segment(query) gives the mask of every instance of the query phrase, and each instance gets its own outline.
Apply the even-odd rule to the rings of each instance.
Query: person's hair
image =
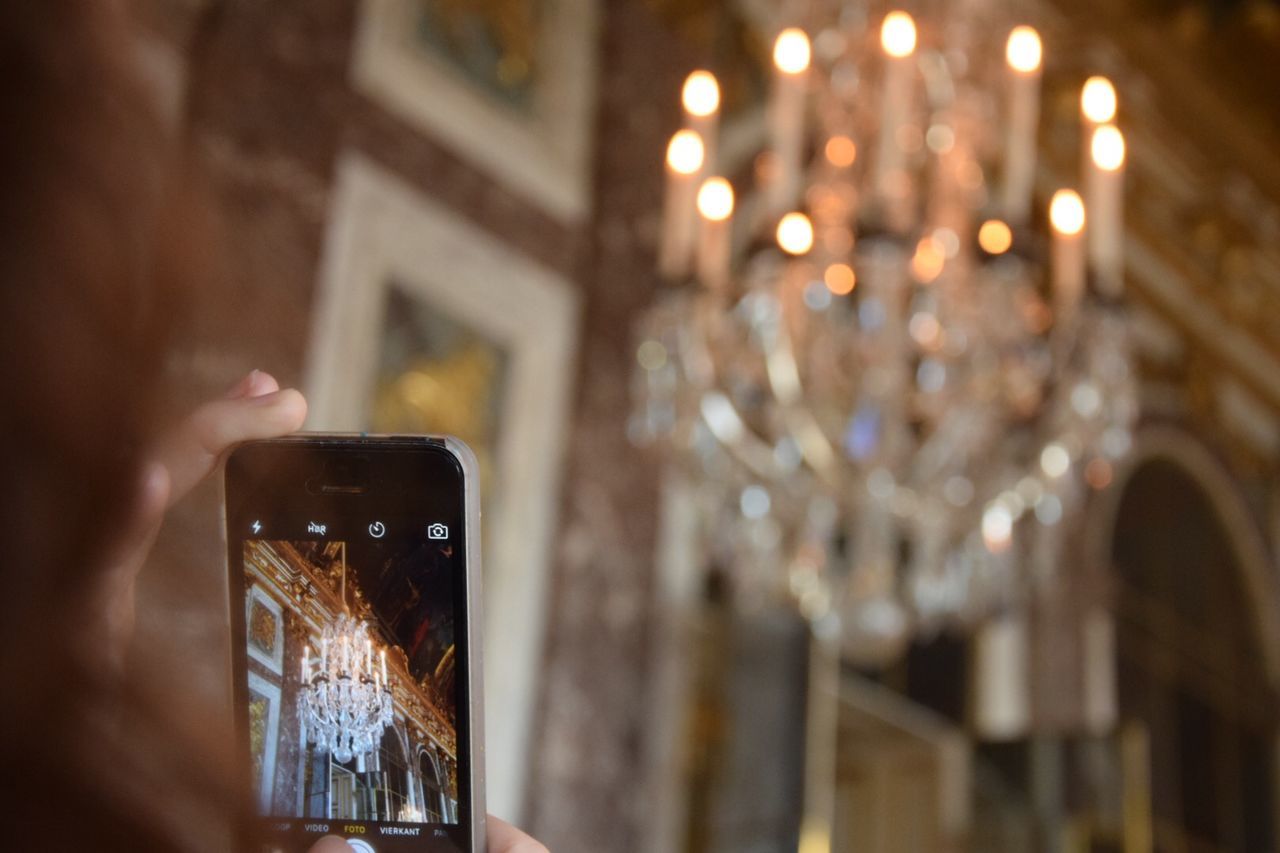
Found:
[[[12,0],[0,14],[0,321],[0,542],[0,686],[0,754],[4,848],[18,850],[166,850],[217,846],[215,813],[233,798],[229,787],[177,738],[165,712],[130,692],[101,651],[100,599],[104,571],[139,489],[141,453],[151,438],[161,397],[168,330],[172,328],[187,245],[180,160],[138,70],[135,36],[124,6],[113,0]]]

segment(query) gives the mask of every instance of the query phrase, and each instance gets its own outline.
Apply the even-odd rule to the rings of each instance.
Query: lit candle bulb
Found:
[[[372,643],[370,638],[366,637],[365,670],[367,674],[371,674],[373,672],[372,661]]]
[[[1089,261],[1096,273],[1099,290],[1108,296],[1117,297],[1123,292],[1123,188],[1126,148],[1123,133],[1113,125],[1105,124],[1095,128],[1090,143],[1091,158],[1086,187],[1086,204],[1091,219],[1087,237]]]
[[[891,225],[896,228],[908,228],[910,215],[908,187],[905,171],[905,153],[900,143],[899,132],[910,116],[913,105],[914,55],[917,44],[917,31],[913,18],[905,12],[893,11],[886,15],[881,28],[881,44],[886,56],[882,89],[880,137],[875,164],[874,186],[883,203]]]
[[[773,55],[774,77],[769,106],[769,123],[770,139],[774,155],[774,172],[767,199],[770,213],[776,215],[792,206],[801,192],[803,182],[806,104],[811,56],[811,45],[807,34],[799,28],[783,29],[775,41]]]
[[[380,662],[381,676],[383,685],[387,685],[388,683],[386,663],[386,650],[382,649],[380,652]]]
[[[321,655],[321,673],[328,675],[328,637],[322,638]]]
[[[1083,232],[1085,228],[1085,209],[1082,199],[1074,190],[1061,189],[1054,194],[1050,207],[1050,220],[1053,230],[1051,263],[1054,298],[1058,322],[1062,321],[1073,312],[1083,292],[1085,283],[1085,255],[1083,249]]]
[[[707,70],[695,70],[688,75],[682,88],[682,102],[685,118],[685,128],[698,134],[704,146],[703,166],[699,179],[714,173],[717,159],[719,114],[721,98],[719,85],[714,75]]]
[[[799,256],[808,253],[812,248],[814,241],[814,233],[811,221],[803,212],[791,212],[782,217],[776,229],[776,237],[780,247],[786,252],[792,255]]]
[[[1080,100],[1081,129],[1080,164],[1082,176],[1087,176],[1092,168],[1091,150],[1094,130],[1102,124],[1112,123],[1116,117],[1118,109],[1118,97],[1114,86],[1109,79],[1103,76],[1092,76],[1086,80],[1081,89]]]
[[[1083,118],[1088,124],[1097,125],[1111,122],[1116,116],[1118,105],[1117,93],[1112,83],[1106,77],[1094,76],[1085,81],[1081,91],[1081,110]]]
[[[304,653],[301,666],[301,679],[304,684],[309,681],[310,669],[310,654],[309,645],[304,645]]]
[[[699,278],[707,288],[718,290],[727,285],[729,268],[731,224],[734,207],[734,192],[728,181],[722,177],[711,177],[703,183],[697,194],[697,207],[701,217],[697,260]]]
[[[695,198],[699,184],[698,176],[704,168],[705,150],[701,137],[695,131],[684,129],[675,133],[669,142],[666,159],[666,189],[662,230],[659,254],[659,266],[662,273],[669,278],[679,278],[688,274],[693,254],[696,222]]]
[[[1001,204],[1010,222],[1015,224],[1025,223],[1029,216],[1034,183],[1036,152],[1036,134],[1039,118],[1039,102],[1042,67],[1042,42],[1036,30],[1028,26],[1018,26],[1011,31],[1006,46],[1009,86],[1008,113],[1006,119],[1006,145]]]

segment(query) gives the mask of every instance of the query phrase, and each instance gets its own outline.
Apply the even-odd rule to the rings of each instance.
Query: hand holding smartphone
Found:
[[[472,454],[460,441],[446,438],[304,435],[240,445],[227,460],[225,516],[230,574],[233,690],[239,747],[250,772],[256,814],[243,837],[270,850],[304,851],[321,836],[337,834],[359,851],[483,851],[485,847],[480,685],[478,479]]]

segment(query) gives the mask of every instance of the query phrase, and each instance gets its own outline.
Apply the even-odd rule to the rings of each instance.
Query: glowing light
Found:
[[[1056,191],[1052,199],[1050,207],[1050,220],[1054,229],[1060,233],[1068,236],[1079,234],[1085,226],[1085,210],[1083,202],[1079,194],[1074,191],[1065,189]]]
[[[679,130],[672,136],[667,149],[667,165],[678,174],[693,175],[701,169],[704,161],[705,149],[700,135],[693,130]]]
[[[720,104],[720,88],[714,75],[705,70],[695,70],[686,78],[682,91],[682,102],[686,111],[695,116],[706,117],[716,112]]]
[[[1002,504],[993,504],[984,511],[982,521],[982,536],[989,551],[997,553],[1004,551],[1010,544],[1014,519],[1009,509]]]
[[[1085,468],[1085,480],[1096,490],[1105,489],[1113,480],[1113,467],[1107,460],[1099,457],[1091,460]]]
[[[853,140],[846,136],[838,135],[832,137],[827,141],[824,151],[826,157],[832,165],[842,168],[850,166],[856,161],[857,147]]]
[[[911,317],[908,326],[909,335],[924,349],[934,349],[940,341],[941,335],[941,326],[937,318],[932,313],[924,312],[918,312]]]
[[[849,265],[842,263],[836,263],[827,267],[824,273],[824,282],[829,290],[836,295],[846,295],[852,292],[856,284],[856,274]]]
[[[992,255],[1002,254],[1010,249],[1012,244],[1012,233],[1010,227],[1004,221],[992,219],[986,221],[980,226],[978,234],[978,241],[982,250]]]
[[[1043,449],[1040,455],[1040,465],[1045,474],[1052,478],[1058,478],[1067,472],[1071,463],[1070,455],[1064,446],[1055,442],[1048,445]]]
[[[780,33],[775,42],[773,56],[774,62],[778,69],[789,74],[798,74],[808,69],[811,59],[811,48],[810,41],[806,33],[798,28],[787,28]]]
[[[659,370],[667,364],[668,354],[665,346],[657,340],[649,339],[640,344],[637,350],[637,361],[645,370],[652,371]]]
[[[917,41],[917,30],[913,19],[908,13],[900,11],[894,11],[887,14],[882,24],[881,35],[881,44],[887,54],[892,57],[903,58],[910,56],[914,52]]]
[[[734,192],[728,181],[722,177],[713,177],[704,181],[697,194],[697,208],[702,216],[711,221],[725,221],[732,215],[734,208]]]
[[[1109,122],[1115,118],[1117,110],[1117,95],[1114,86],[1107,78],[1100,76],[1094,76],[1085,81],[1081,94],[1081,107],[1083,115],[1090,121],[1096,124],[1101,124]]]
[[[945,261],[945,251],[936,239],[929,237],[921,239],[917,245],[915,254],[912,259],[912,271],[918,281],[922,283],[928,283],[936,279],[941,272]]]
[[[792,212],[783,216],[777,227],[776,235],[778,243],[783,250],[793,255],[802,255],[806,253],[813,247],[814,235],[812,224],[805,214],[798,212]]]
[[[1006,58],[1009,65],[1015,70],[1022,73],[1032,73],[1039,69],[1042,61],[1042,42],[1036,30],[1032,27],[1023,25],[1015,27],[1009,35],[1006,47]]]
[[[1091,153],[1093,161],[1098,167],[1107,171],[1116,171],[1123,166],[1126,154],[1126,146],[1123,134],[1115,125],[1105,124],[1096,128],[1092,134],[1091,147]]]

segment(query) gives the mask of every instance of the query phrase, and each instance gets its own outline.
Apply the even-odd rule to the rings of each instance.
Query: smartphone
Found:
[[[302,434],[294,437],[242,444],[231,453],[225,467],[225,522],[228,553],[234,713],[239,751],[248,772],[254,807],[241,830],[244,850],[305,851],[319,838],[333,833],[347,839],[359,853],[481,853],[485,850],[481,686],[478,474],[474,454],[459,440],[443,437]]]

